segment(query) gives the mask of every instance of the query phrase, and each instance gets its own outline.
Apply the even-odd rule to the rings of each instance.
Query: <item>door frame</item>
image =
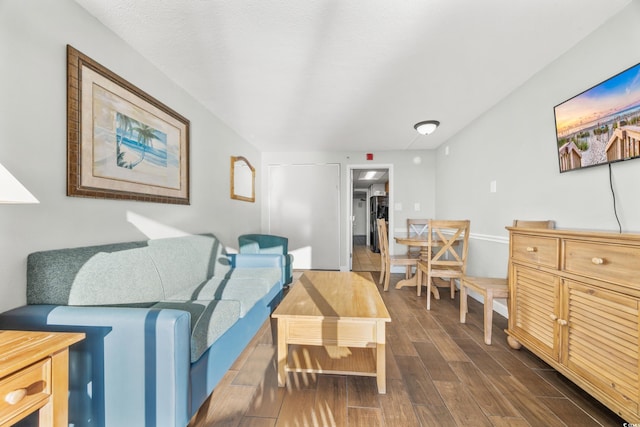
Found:
[[[388,229],[389,237],[389,242],[393,242],[394,230],[394,195],[393,186],[394,182],[393,175],[393,164],[346,164],[346,199],[345,203],[346,209],[345,225],[346,235],[347,260],[346,271],[352,271],[353,249],[353,192],[353,174],[354,170],[372,169],[384,169],[388,170],[389,184],[388,200],[389,206],[388,214],[389,220],[389,225]],[[394,254],[394,245],[389,244],[389,250],[390,254]],[[369,232],[369,226],[367,220],[367,236]]]

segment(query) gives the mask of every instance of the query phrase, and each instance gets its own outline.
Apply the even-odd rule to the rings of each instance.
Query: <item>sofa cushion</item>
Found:
[[[34,253],[29,255],[27,273],[27,303],[34,304],[88,305],[135,304],[149,305],[164,298],[164,294],[160,278],[146,247],[139,243],[130,243],[54,250]]]
[[[182,290],[171,296],[166,300],[187,300],[192,299],[203,300],[238,300],[241,304],[240,317],[243,317],[253,306],[259,300],[266,295],[275,283],[258,277],[254,278],[232,278],[228,279],[215,277],[198,286]]]
[[[203,235],[193,235],[175,238],[149,240],[149,253],[155,264],[162,281],[164,289],[166,295],[171,295],[182,289],[191,287],[204,282],[215,276],[223,277],[232,269],[224,247],[216,237],[210,234]]]
[[[154,308],[169,309],[174,309],[188,311],[191,315],[191,361],[192,363],[198,360],[206,350],[238,320],[240,316],[241,305],[239,301],[233,300],[188,300],[180,301],[177,300],[173,301],[163,301],[159,302],[153,306]]]
[[[79,270],[69,294],[68,305],[116,305],[150,303],[163,299],[164,293],[156,270],[147,253],[146,248],[140,248],[131,250],[97,254]]]
[[[246,279],[261,278],[266,280],[273,284],[282,280],[282,270],[279,268],[264,267],[266,268],[235,268],[227,274],[227,278],[240,279]]]

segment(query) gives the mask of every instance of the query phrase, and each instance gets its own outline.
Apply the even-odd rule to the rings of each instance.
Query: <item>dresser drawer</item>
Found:
[[[558,239],[550,237],[542,237],[516,234],[512,234],[511,257],[515,260],[523,261],[552,268],[558,268]]]
[[[50,383],[51,369],[51,359],[48,358],[25,368],[0,380],[0,425],[35,406],[43,406],[51,393]]]
[[[565,260],[564,267],[565,271],[627,286],[637,287],[640,274],[640,247],[633,246],[606,244],[606,245],[595,243],[571,240],[565,240]]]

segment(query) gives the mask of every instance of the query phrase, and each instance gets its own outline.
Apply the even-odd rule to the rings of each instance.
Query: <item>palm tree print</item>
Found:
[[[117,165],[125,168],[132,169],[142,162],[145,158],[147,151],[147,147],[153,148],[153,140],[160,138],[159,132],[153,128],[136,120],[117,112],[117,133],[116,131],[117,139],[116,153],[117,155]],[[137,142],[142,148],[142,152],[137,160],[133,161],[128,161],[124,158],[125,152],[122,148],[122,144],[125,139],[131,140],[134,136],[137,136]]]
[[[116,122],[117,126],[116,135],[116,143],[117,165],[123,167],[125,166],[124,155],[124,151],[121,151],[121,147],[122,143],[125,138],[130,138],[133,130],[133,125],[138,122],[123,114],[117,112],[116,117]]]

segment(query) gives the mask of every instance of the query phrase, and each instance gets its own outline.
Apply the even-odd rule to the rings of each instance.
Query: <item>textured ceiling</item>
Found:
[[[238,133],[262,151],[374,151],[434,148],[441,144],[607,20],[632,0],[220,0],[75,0]],[[433,135],[419,136],[412,128],[417,121],[436,119],[443,123]]]

